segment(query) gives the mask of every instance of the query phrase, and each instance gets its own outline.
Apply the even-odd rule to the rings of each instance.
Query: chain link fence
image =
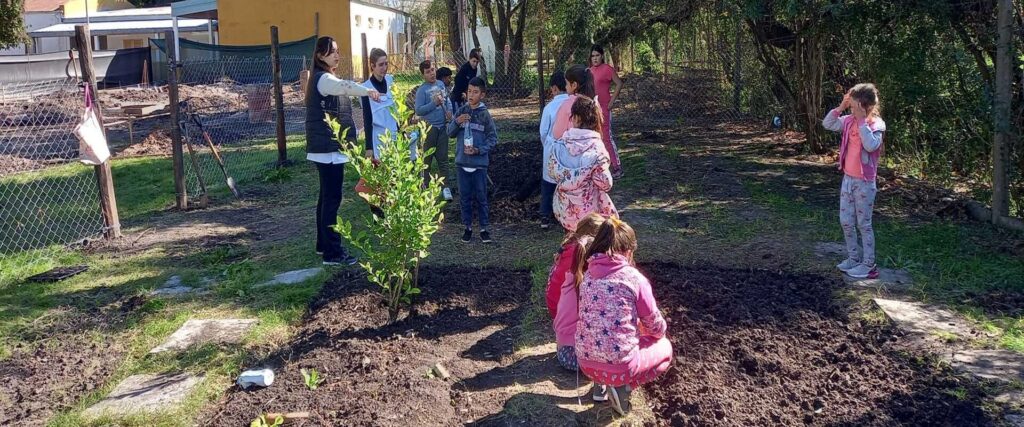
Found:
[[[36,257],[46,257],[48,248],[97,237],[103,233],[103,224],[98,196],[98,190],[93,168],[78,162],[78,141],[73,132],[84,112],[84,89],[76,78],[26,83],[0,83],[0,260],[23,251],[42,250]]]
[[[273,86],[273,63],[270,58],[247,58],[234,60],[191,60],[180,63],[179,92],[179,125],[182,137],[186,191],[194,199],[213,194],[220,197],[228,187],[229,179],[240,192],[244,193],[246,185],[264,179],[279,163],[276,133],[278,118]],[[305,109],[298,73],[309,65],[304,57],[282,57],[282,91],[285,135],[302,135],[304,131]],[[301,160],[301,150],[288,150],[288,160]],[[291,146],[302,142],[293,140]]]

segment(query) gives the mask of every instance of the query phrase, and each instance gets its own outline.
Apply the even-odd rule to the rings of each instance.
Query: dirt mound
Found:
[[[171,156],[173,153],[172,141],[169,131],[161,128],[155,130],[148,135],[140,142],[129,146],[115,154],[119,157],[154,156]]]
[[[655,294],[670,326],[669,336],[677,353],[674,365],[664,376],[645,389],[663,425],[736,426],[770,424],[789,425],[947,425],[970,426],[994,424],[982,407],[984,393],[978,385],[928,363],[913,361],[899,354],[892,343],[900,340],[897,332],[852,319],[850,309],[831,295],[841,282],[817,276],[755,270],[731,270],[705,266],[689,267],[658,263],[642,266],[655,285]]]
[[[492,370],[513,350],[511,340],[529,301],[530,275],[527,271],[429,267],[420,270],[421,293],[412,314],[392,325],[382,327],[388,316],[377,289],[366,281],[363,274],[349,270],[327,283],[310,305],[305,323],[292,344],[254,366],[274,368],[277,379],[271,388],[246,392],[233,387],[218,406],[199,418],[211,420],[208,425],[225,426],[246,425],[262,412],[311,411],[311,425],[325,426],[348,425],[382,425],[386,426],[453,425],[500,411],[502,402],[469,400],[452,382]],[[326,381],[315,391],[307,389],[299,372],[300,368],[315,368]],[[427,375],[428,367],[441,360],[453,378],[447,382]]]
[[[540,198],[540,174],[542,151],[540,141],[532,141],[500,141],[490,155],[490,165],[488,175],[490,179],[489,214],[491,223],[514,223],[526,221],[539,221],[538,211]],[[445,214],[446,222],[461,223],[459,199],[457,198],[447,205]],[[457,182],[452,182],[453,189],[457,188]],[[451,165],[454,169],[454,158]]]

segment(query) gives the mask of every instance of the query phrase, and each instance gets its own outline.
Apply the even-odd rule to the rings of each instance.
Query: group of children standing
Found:
[[[593,68],[575,65],[551,76],[552,99],[543,111],[539,130],[543,149],[541,217],[543,228],[549,228],[553,216],[567,233],[551,267],[545,298],[557,340],[557,361],[563,368],[582,373],[593,381],[592,397],[596,401],[610,401],[614,409],[623,415],[630,411],[630,391],[667,371],[673,358],[673,348],[666,336],[667,324],[658,308],[650,282],[635,266],[633,257],[639,246],[634,229],[620,219],[609,195],[615,171],[621,170],[609,134],[608,109],[596,99]],[[419,64],[424,81],[411,100],[419,119],[429,122],[431,129],[419,138],[433,154],[425,159],[428,165],[436,160],[440,174],[447,177],[448,138],[457,138],[455,159],[464,231],[462,241],[471,242],[474,212],[479,219],[481,241],[492,242],[488,229],[487,171],[490,152],[497,144],[497,129],[484,101],[487,89],[485,81],[462,69],[457,77],[467,80],[464,91],[450,91],[452,74],[450,69],[435,70],[429,60]],[[848,91],[839,106],[825,114],[823,127],[842,134],[838,168],[844,172],[840,195],[840,218],[849,256],[836,267],[854,278],[877,277],[872,215],[877,188],[875,182],[886,126],[880,115],[879,93],[873,84],[858,84]],[[375,80],[361,87],[332,76],[338,61],[337,44],[329,38],[321,38],[317,45],[317,72],[313,77],[307,97],[307,157],[319,167],[321,187],[317,210],[317,247],[327,263],[354,263],[335,234],[328,231],[340,203],[343,164],[348,161],[322,121],[323,114],[337,115],[339,95],[362,96],[366,102],[381,103],[390,99],[386,57],[374,58]],[[369,117],[367,151],[374,149],[371,142],[376,119]],[[470,58],[470,67],[480,62],[479,52]],[[444,187],[442,196],[451,201],[451,191]]]
[[[461,70],[451,91],[451,70],[446,68],[435,70],[430,60],[422,61],[418,67],[425,81],[416,89],[412,105],[419,120],[424,120],[431,126],[426,136],[422,136],[425,151],[433,149],[432,153],[424,159],[428,167],[436,161],[439,176],[448,177],[448,147],[450,138],[456,138],[456,153],[455,157],[456,175],[460,196],[461,217],[465,227],[461,241],[468,243],[473,239],[474,213],[480,228],[480,238],[483,243],[493,243],[489,230],[489,207],[487,190],[489,155],[497,143],[497,129],[484,100],[487,90],[486,82],[482,78],[469,76],[480,62],[479,52],[473,51],[467,64],[470,71]],[[447,200],[452,200],[451,189],[444,187],[441,195]],[[466,80],[464,88],[458,83],[462,80]],[[425,179],[429,181],[429,172]]]

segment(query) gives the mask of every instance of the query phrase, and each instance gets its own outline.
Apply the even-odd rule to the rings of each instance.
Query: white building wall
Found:
[[[404,53],[405,47],[401,45],[407,40],[403,36],[406,31],[406,16],[391,10],[354,3],[350,3],[351,35],[352,44],[350,52],[353,59],[358,60],[362,54],[361,34],[365,33],[367,37],[367,51],[377,47],[391,54],[397,54]]]
[[[61,23],[61,14],[58,12],[27,12],[23,14],[26,31],[32,31]],[[34,44],[28,47],[28,53],[51,53],[55,52],[66,51],[70,49],[70,40],[66,37],[61,37],[57,38],[38,38],[33,40]],[[8,49],[0,50],[0,55],[24,55],[26,52],[26,47],[24,43]]]

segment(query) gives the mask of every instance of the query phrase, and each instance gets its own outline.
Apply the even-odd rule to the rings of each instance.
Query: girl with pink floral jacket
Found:
[[[611,189],[613,182],[608,154],[604,148],[601,136],[601,117],[597,102],[580,96],[572,106],[572,119],[574,126],[565,132],[560,140],[552,141],[551,157],[547,160],[548,174],[556,180],[556,190],[552,205],[555,216],[564,228],[570,232],[575,231],[577,222],[584,217],[592,213],[598,213],[608,217],[618,217],[617,211],[608,193]]]
[[[580,267],[586,271],[579,289],[579,317],[576,330],[575,351],[581,371],[595,383],[594,400],[600,400],[607,393],[615,410],[624,416],[630,409],[629,397],[633,388],[652,380],[668,369],[673,357],[672,345],[665,336],[667,325],[654,299],[651,284],[633,265],[633,254],[637,248],[636,234],[628,224],[613,218],[603,223],[587,251],[587,262]]]

